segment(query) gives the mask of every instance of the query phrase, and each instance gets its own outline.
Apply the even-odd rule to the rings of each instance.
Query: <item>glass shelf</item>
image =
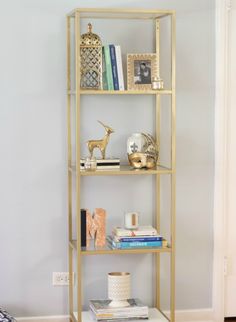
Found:
[[[156,168],[152,169],[134,169],[130,166],[129,165],[126,165],[122,166],[118,169],[109,169],[107,170],[105,169],[93,171],[80,170],[80,175],[83,176],[98,176],[117,175],[147,175],[168,174],[172,174],[173,170],[172,169],[161,166],[157,166]],[[76,172],[76,166],[71,166],[73,167],[69,167],[69,171]]]
[[[173,10],[153,10],[144,9],[146,10],[140,9],[124,9],[118,8],[120,9],[108,8],[79,8],[71,11],[68,15],[69,17],[73,17],[74,18],[76,13],[78,13],[80,17],[80,18],[107,19],[143,19],[145,20],[161,18],[169,16],[174,14]]]
[[[142,321],[155,322],[167,322],[169,321],[169,317],[168,319],[163,312],[155,308],[149,308],[149,318],[148,320],[144,320]],[[92,322],[95,320],[93,320],[91,315],[90,312],[86,311],[83,311],[82,314],[82,322]],[[78,320],[78,314],[77,312],[73,312],[73,317],[72,315],[73,322],[77,322]],[[143,320],[141,320],[132,320],[132,322],[139,322]]]
[[[163,89],[164,90],[126,90],[122,91],[114,90],[80,90],[79,89],[78,94],[83,95],[158,95],[156,94],[163,95],[170,95],[172,94],[172,90],[167,90]],[[71,90],[67,92],[69,96],[70,95],[75,95],[76,93],[76,91],[75,90]]]
[[[171,247],[155,247],[147,248],[149,247],[144,248],[126,249],[112,249],[107,245],[103,247],[99,247],[95,248],[92,246],[88,248],[86,247],[82,247],[81,251],[81,255],[95,255],[114,254],[141,254],[146,253],[144,254],[151,253],[170,253],[171,251]],[[77,249],[77,242],[78,241],[74,240],[70,242],[70,246],[74,249]]]

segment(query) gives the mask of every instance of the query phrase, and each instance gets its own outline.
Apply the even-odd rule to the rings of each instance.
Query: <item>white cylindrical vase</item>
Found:
[[[110,306],[115,307],[124,307],[129,306],[129,304],[127,300],[130,299],[130,273],[126,272],[110,272],[112,273],[108,273],[108,297],[111,301]]]
[[[143,152],[143,151],[145,148],[146,142],[145,138],[142,133],[134,133],[128,138],[127,143],[127,151],[128,155],[137,152]]]

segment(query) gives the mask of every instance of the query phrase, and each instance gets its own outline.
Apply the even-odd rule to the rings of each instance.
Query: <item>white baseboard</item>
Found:
[[[20,317],[16,318],[17,321],[26,322],[68,322],[69,320],[69,315],[62,315],[58,316],[42,316],[24,317]]]
[[[203,309],[189,310],[176,310],[176,322],[214,322],[214,318],[213,309],[211,308],[207,309]]]
[[[176,322],[214,322],[214,318],[213,309],[208,309],[187,310],[176,310]],[[17,321],[26,322],[69,322],[69,316],[67,315],[64,315],[60,316],[47,316],[27,317],[22,317],[16,318]],[[165,312],[167,316],[168,316],[168,312]]]

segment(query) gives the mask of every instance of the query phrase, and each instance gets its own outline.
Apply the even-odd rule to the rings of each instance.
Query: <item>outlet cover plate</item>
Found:
[[[53,280],[52,282],[53,286],[68,286],[69,284],[69,272],[53,272]],[[74,283],[74,271],[72,277],[72,286]]]

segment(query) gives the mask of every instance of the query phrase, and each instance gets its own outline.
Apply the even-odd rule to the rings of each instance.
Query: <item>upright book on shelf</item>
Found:
[[[110,53],[110,50],[109,45],[105,45],[104,48],[105,61],[106,67],[106,72],[107,86],[108,90],[114,90],[113,80],[112,69]]]
[[[86,209],[81,209],[81,247],[86,247]]]
[[[107,74],[106,69],[106,63],[105,58],[104,45],[102,48],[102,89],[104,90],[108,90]]]
[[[118,73],[117,68],[116,53],[115,46],[113,45],[109,45],[110,51],[111,62],[112,70],[113,82],[114,90],[119,90],[119,86]]]
[[[118,45],[115,46],[116,59],[117,69],[119,85],[119,90],[123,90],[125,89],[124,86],[124,82],[123,69],[122,58],[121,51],[121,47]]]

